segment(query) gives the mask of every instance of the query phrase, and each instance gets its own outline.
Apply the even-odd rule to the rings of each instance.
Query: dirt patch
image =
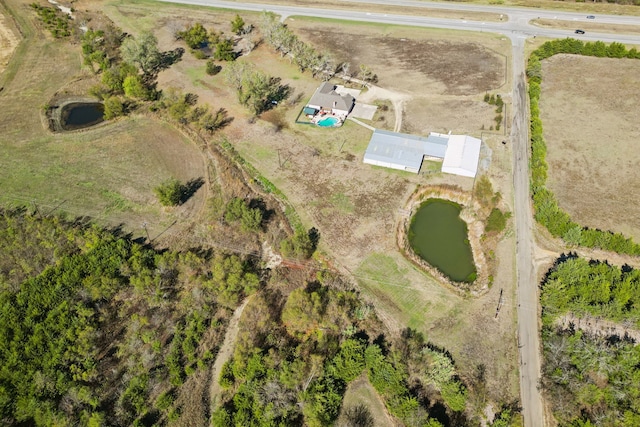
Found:
[[[233,354],[235,344],[239,329],[239,321],[243,311],[250,299],[249,297],[235,310],[230,320],[226,331],[224,340],[219,350],[211,370],[209,397],[210,397],[210,409],[212,414],[217,409],[219,396],[222,389],[219,383],[219,379],[224,365],[230,358]]]
[[[14,29],[9,17],[4,14],[5,11],[0,6],[0,73],[2,73],[6,67],[15,49],[19,42],[19,40]]]
[[[392,427],[401,426],[402,424],[393,418],[387,411],[384,403],[379,395],[368,379],[365,372],[349,384],[345,393],[342,406],[342,414],[347,409],[357,405],[365,405],[372,416],[374,421],[372,427]],[[352,425],[342,415],[337,421],[335,425],[338,427],[346,427]]]
[[[349,28],[348,33],[342,25],[321,23],[297,19],[288,21],[290,27],[295,28],[303,40],[310,42],[321,50],[328,50],[332,52],[337,63],[349,62],[351,71],[358,71],[360,64],[368,65],[378,77],[379,86],[412,93],[417,86],[430,93],[458,95],[476,94],[495,89],[503,85],[505,80],[505,58],[482,44],[468,40],[464,41],[441,38],[433,33],[429,34],[419,30],[413,30],[411,34],[407,34],[400,30],[385,28],[374,31],[366,26]]]
[[[636,344],[640,343],[640,331],[621,324],[603,319],[588,316],[578,317],[569,312],[557,319],[556,323],[562,330],[577,329],[584,331],[592,335],[604,337],[617,337],[623,339],[632,339]]]
[[[640,173],[636,165],[640,162],[638,146],[640,135],[636,113],[640,108],[640,81],[636,77],[640,72],[640,60],[586,57],[571,55],[557,55],[543,62],[543,80],[540,104],[549,168],[548,186],[556,194],[561,208],[568,212],[575,221],[588,227],[614,231],[633,237],[635,241],[640,241],[640,211],[631,207],[632,201],[640,199]]]
[[[458,97],[443,95],[434,95],[429,97],[416,97],[407,103],[405,109],[405,119],[403,123],[402,132],[426,135],[430,132],[447,133],[451,131],[460,134],[477,134],[495,124],[494,120],[496,108],[483,101],[481,97]],[[456,108],[456,113],[452,115],[451,108],[454,104]]]

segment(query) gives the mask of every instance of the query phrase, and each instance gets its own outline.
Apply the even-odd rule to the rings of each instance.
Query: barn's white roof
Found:
[[[471,177],[475,177],[477,170],[481,144],[483,142],[479,139],[465,135],[449,135],[449,139],[442,167],[442,171],[448,173]]]

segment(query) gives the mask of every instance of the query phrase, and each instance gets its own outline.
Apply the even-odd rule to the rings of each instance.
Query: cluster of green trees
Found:
[[[500,94],[495,95],[486,93],[484,97],[484,101],[490,105],[495,105],[496,107],[495,111],[496,113],[494,120],[496,124],[495,129],[500,130],[501,125],[503,118],[502,114],[504,105],[504,101],[502,99]],[[491,126],[490,130],[493,130],[493,126]]]
[[[84,62],[85,65],[90,67],[95,71],[95,66],[97,66],[99,71],[105,72],[111,65],[118,62],[120,57],[120,50],[122,34],[121,30],[110,24],[105,30],[100,30],[88,29],[83,35],[81,39],[81,44]]]
[[[63,38],[71,35],[71,29],[69,23],[71,21],[71,17],[61,11],[56,7],[48,7],[39,5],[36,3],[29,4],[36,12],[40,19],[55,38]]]
[[[348,383],[365,373],[385,402],[390,412],[408,425],[437,426],[442,425],[431,417],[409,385],[409,377],[403,354],[394,346],[370,339],[365,331],[367,316],[358,316],[363,312],[356,294],[351,291],[342,291],[316,283],[308,283],[307,287],[294,290],[282,301],[283,297],[275,293],[258,293],[245,309],[246,316],[241,319],[239,340],[232,359],[225,364],[220,379],[220,384],[227,389],[222,402],[212,416],[213,424],[218,426],[249,425],[259,426],[280,425],[294,426],[298,425],[321,426],[332,425],[340,415],[343,397]],[[459,381],[452,379],[454,373],[443,382],[442,392],[456,407],[455,411],[463,411],[465,407],[464,395],[466,391]]]
[[[622,269],[602,262],[589,262],[583,259],[571,257],[560,261],[542,284],[541,301],[543,312],[543,329],[542,333],[544,354],[543,379],[542,383],[559,425],[584,426],[635,426],[640,424],[640,346],[625,337],[611,336],[592,336],[590,332],[577,329],[560,330],[556,323],[559,316],[571,312],[577,317],[586,315],[616,321],[636,328],[640,327],[640,272],[626,267]]]
[[[628,51],[623,44],[615,42],[607,45],[599,41],[585,43],[579,40],[568,38],[546,42],[532,53],[529,58],[526,72],[529,80],[531,147],[531,189],[533,198],[536,220],[546,227],[554,236],[562,238],[570,245],[604,249],[620,253],[636,255],[640,254],[640,246],[620,233],[616,233],[583,227],[571,220],[568,214],[560,208],[554,194],[546,186],[548,168],[546,157],[547,148],[544,140],[542,122],[540,118],[539,100],[541,91],[542,69],[540,61],[556,54],[563,53],[622,58],[640,58],[640,53],[634,48]]]
[[[241,226],[241,229],[246,232],[251,231],[257,231],[261,228],[264,214],[263,210],[258,207],[251,207],[249,203],[243,199],[235,197],[228,202],[225,208],[224,218],[228,223],[239,221]]]
[[[155,251],[141,246],[115,233],[81,222],[68,222],[56,217],[43,217],[20,211],[1,211],[0,220],[0,284],[0,328],[3,338],[0,342],[0,418],[7,425],[27,424],[40,426],[69,425],[163,425],[184,415],[176,400],[195,372],[209,368],[224,334],[222,325],[231,313],[225,307],[235,307],[239,299],[261,286],[258,276],[244,259],[219,253]]]
[[[224,37],[223,33],[219,33],[214,30],[208,32],[201,23],[198,22],[188,27],[184,30],[176,33],[176,37],[185,41],[187,45],[198,59],[204,59],[208,56],[200,48],[209,47],[212,49],[214,59],[222,61],[234,61],[236,57],[232,40],[228,38]],[[241,32],[244,27],[244,21],[238,15],[232,23],[236,32]],[[239,25],[239,29],[233,25]]]
[[[212,133],[230,123],[234,119],[228,115],[227,109],[221,108],[215,110],[208,104],[197,105],[197,95],[189,93],[182,93],[174,88],[168,88],[162,92],[160,99],[152,104],[150,108],[153,111],[166,113],[172,119],[181,124],[186,125]]]
[[[105,119],[111,119],[125,114],[134,107],[135,101],[147,101],[157,99],[158,93],[155,89],[155,76],[163,60],[163,56],[158,49],[157,40],[153,34],[146,32],[141,33],[137,38],[128,37],[120,44],[122,33],[114,27],[110,27],[108,31],[89,29],[82,38],[82,47],[85,64],[94,68],[94,64],[98,65],[98,71],[102,73],[101,83],[92,87],[89,92],[93,95],[104,100],[104,111]]]
[[[604,262],[588,261],[581,258],[571,257],[559,263],[548,275],[542,286],[541,298],[543,309],[542,317],[544,325],[551,325],[557,317],[570,312],[578,316],[587,315],[625,323],[640,328],[640,271],[626,267],[622,269],[616,266],[612,266]]]
[[[248,62],[235,62],[226,67],[223,73],[225,80],[230,86],[236,89],[240,104],[248,108],[252,114],[258,115],[272,107],[289,96],[290,90],[290,86],[281,84],[281,79],[267,75]]]

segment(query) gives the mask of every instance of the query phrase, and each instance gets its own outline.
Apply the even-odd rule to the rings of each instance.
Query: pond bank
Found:
[[[427,272],[440,282],[458,293],[478,296],[489,290],[489,279],[487,262],[482,245],[481,238],[484,232],[484,223],[477,218],[471,193],[465,192],[456,186],[444,186],[430,186],[418,188],[409,199],[404,209],[408,214],[399,221],[397,228],[396,242],[403,255],[415,265]],[[449,200],[462,206],[460,217],[467,224],[468,238],[477,274],[476,279],[473,283],[457,282],[450,279],[414,252],[408,238],[409,227],[413,216],[422,203],[431,198]]]

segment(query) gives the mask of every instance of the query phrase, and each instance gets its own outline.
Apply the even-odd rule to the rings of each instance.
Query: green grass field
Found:
[[[4,89],[0,95],[0,168],[3,172],[0,176],[0,204],[7,206],[26,206],[44,212],[63,211],[73,217],[90,216],[107,225],[125,224],[126,229],[140,231],[142,222],[147,222],[151,231],[160,232],[176,219],[174,213],[160,208],[152,189],[165,179],[173,176],[184,181],[205,176],[204,163],[197,147],[170,126],[148,117],[139,115],[104,124],[82,131],[54,134],[47,129],[42,108],[54,97],[60,98],[69,95],[87,95],[80,92],[95,81],[92,73],[81,68],[80,46],[64,40],[51,40],[32,25],[30,19],[20,19],[19,23],[25,27],[25,38],[18,47],[6,71],[0,76]],[[30,10],[14,4],[8,4],[12,11],[28,17]]]

